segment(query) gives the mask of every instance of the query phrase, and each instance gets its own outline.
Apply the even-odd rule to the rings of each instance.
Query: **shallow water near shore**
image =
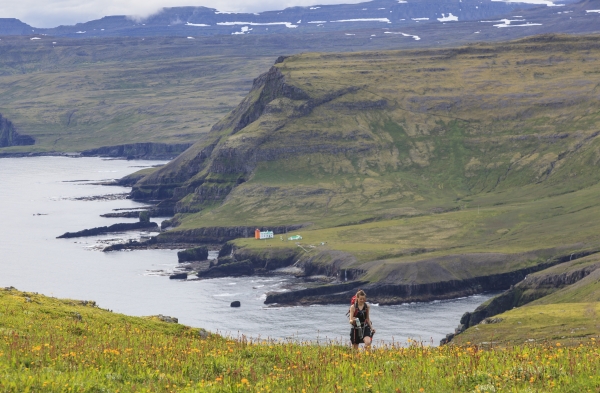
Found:
[[[13,286],[20,290],[41,293],[48,296],[97,301],[100,307],[126,314],[138,316],[162,314],[177,317],[181,323],[236,337],[243,335],[254,338],[324,342],[330,340],[347,341],[350,329],[345,314],[348,309],[347,305],[334,305],[303,307],[267,307],[263,304],[266,292],[281,290],[296,279],[289,276],[227,278],[187,281],[170,280],[166,275],[177,267],[176,250],[156,250],[104,253],[98,250],[106,242],[116,238],[125,239],[151,235],[143,232],[132,232],[87,238],[55,239],[63,233],[136,220],[120,218],[103,218],[99,216],[117,209],[141,207],[145,205],[123,198],[128,188],[91,184],[95,182],[121,178],[142,168],[163,163],[159,161],[129,161],[92,158],[35,157],[0,159],[0,211],[4,220],[0,230],[0,287]],[[485,294],[460,299],[393,306],[372,307],[372,321],[376,330],[375,343],[405,342],[410,338],[437,345],[447,333],[453,332],[464,312],[473,310],[492,295]],[[231,308],[230,303],[235,300],[241,301],[241,308]],[[111,195],[107,198],[80,198]]]

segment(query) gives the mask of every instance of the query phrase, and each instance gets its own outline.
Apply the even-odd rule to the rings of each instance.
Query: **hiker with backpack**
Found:
[[[355,296],[351,300],[351,304],[349,312],[349,321],[352,326],[350,334],[351,342],[354,349],[358,349],[359,344],[364,343],[366,349],[369,349],[371,345],[373,335],[375,334],[375,329],[373,329],[369,314],[369,307],[366,301],[366,295],[363,290],[359,290]]]

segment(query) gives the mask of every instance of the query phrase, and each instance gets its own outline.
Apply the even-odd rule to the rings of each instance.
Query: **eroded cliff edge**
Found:
[[[32,137],[27,135],[19,134],[16,129],[12,122],[7,119],[0,114],[0,148],[15,146],[23,146],[34,145],[36,141]]]

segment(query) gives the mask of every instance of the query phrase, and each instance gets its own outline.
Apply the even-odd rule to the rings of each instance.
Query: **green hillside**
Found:
[[[307,343],[265,341],[246,337],[231,339],[174,323],[161,322],[158,318],[130,317],[101,309],[93,302],[53,298],[8,288],[0,290],[0,390],[7,393],[42,392],[274,392],[314,393],[319,392],[459,392],[532,391],[555,392],[596,391],[600,386],[599,346],[597,340],[585,339],[566,347],[553,342],[542,345],[511,346],[503,349],[485,350],[473,345],[432,347],[413,342],[403,346],[380,346],[371,351],[353,351],[350,346],[337,343],[314,345]]]
[[[136,199],[160,198],[175,208],[174,228],[158,237],[159,242],[202,242],[207,234],[225,229],[302,225],[300,246],[281,237],[267,242],[239,239],[234,242],[239,258],[275,258],[279,249],[312,272],[336,276],[347,270],[372,284],[390,284],[390,288],[374,297],[384,303],[458,296],[485,290],[506,288],[530,273],[562,262],[565,256],[584,249],[594,253],[600,246],[598,190],[600,154],[599,55],[598,36],[542,36],[513,42],[469,45],[461,48],[333,54],[310,53],[289,57],[258,78],[248,96],[200,141],[174,161],[138,182],[131,193]],[[331,296],[309,301],[333,301]]]
[[[597,184],[600,155],[597,140],[600,118],[597,102],[600,86],[593,76],[600,72],[594,57],[598,50],[597,37],[543,37],[497,45],[475,45],[457,49],[339,54],[307,54],[290,57],[265,74],[238,108],[214,127],[212,132],[183,156],[137,185],[140,196],[158,186],[176,188],[181,209],[203,211],[182,219],[182,228],[216,225],[236,225],[250,220],[254,226],[310,222],[321,228],[376,218],[413,215],[471,206],[474,197],[496,205],[521,193],[523,200],[575,191]],[[227,191],[214,198],[215,187]],[[214,208],[212,201],[222,202],[227,195],[227,201]]]

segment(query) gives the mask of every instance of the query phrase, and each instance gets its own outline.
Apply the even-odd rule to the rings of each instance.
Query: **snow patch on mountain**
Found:
[[[415,40],[421,40],[421,38],[419,36],[407,34],[402,32],[384,32],[384,34],[388,34],[401,35],[407,37],[411,37]]]
[[[442,18],[437,18],[438,21],[443,22],[454,21],[458,21],[458,16],[455,16],[451,13],[450,12],[446,17],[444,13],[442,13]]]
[[[361,19],[349,19],[343,20],[329,21],[332,23],[336,23],[355,22],[378,22],[391,23],[391,21],[387,18],[363,18]]]
[[[493,1],[497,1],[509,3],[522,3],[529,4],[546,5],[550,7],[560,6],[564,6],[564,4],[555,4],[553,1],[549,0],[491,0]]]
[[[265,23],[245,22],[218,22],[217,25],[222,26],[247,25],[245,26],[265,26],[280,25],[284,25],[288,28],[297,28],[298,26],[290,22],[271,22]]]

